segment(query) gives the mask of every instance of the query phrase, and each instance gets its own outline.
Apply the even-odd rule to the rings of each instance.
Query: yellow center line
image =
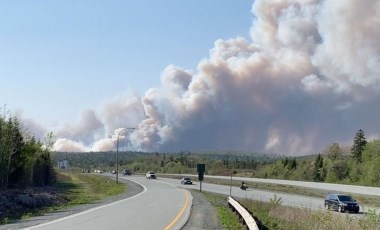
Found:
[[[183,190],[186,196],[186,201],[184,205],[180,211],[177,215],[164,229],[164,230],[168,230],[178,221],[185,211],[188,205],[189,200],[189,196],[187,191],[185,190]]]

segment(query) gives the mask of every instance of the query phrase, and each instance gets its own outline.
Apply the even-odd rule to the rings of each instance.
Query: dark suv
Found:
[[[125,175],[132,175],[132,171],[129,169],[124,169],[123,171],[122,169],[122,174]]]
[[[344,212],[346,211],[358,213],[359,211],[359,205],[350,195],[342,194],[328,194],[325,199],[324,204],[324,205],[327,210],[329,209],[336,210],[339,212]]]

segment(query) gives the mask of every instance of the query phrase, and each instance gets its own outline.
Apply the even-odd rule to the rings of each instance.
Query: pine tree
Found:
[[[362,160],[362,153],[367,142],[365,137],[364,135],[364,131],[360,129],[359,129],[356,134],[354,138],[354,141],[353,145],[351,149],[351,155],[357,162],[361,162]]]
[[[321,154],[318,154],[314,163],[314,174],[313,176],[315,181],[320,182],[318,181],[323,181],[323,177],[321,171],[323,167],[323,156],[322,158]]]

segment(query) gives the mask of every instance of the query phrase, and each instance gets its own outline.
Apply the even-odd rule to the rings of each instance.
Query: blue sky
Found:
[[[160,75],[166,66],[173,64],[186,69],[196,70],[198,62],[209,55],[209,51],[217,39],[228,39],[240,36],[247,38],[252,21],[251,7],[252,1],[245,0],[237,1],[176,1],[172,0],[158,1],[123,1],[119,0],[109,1],[87,0],[79,1],[0,1],[0,103],[13,112],[22,112],[24,118],[31,118],[47,127],[76,120],[83,109],[95,109],[101,102],[119,94],[130,93],[144,94],[146,90],[160,85]]]

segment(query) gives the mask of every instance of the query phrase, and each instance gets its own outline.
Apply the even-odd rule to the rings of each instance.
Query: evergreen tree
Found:
[[[321,173],[323,166],[323,156],[322,158],[321,154],[318,154],[314,164],[314,176],[313,176],[315,181],[323,181],[322,173]]]
[[[367,142],[365,137],[364,135],[364,131],[360,129],[359,129],[356,134],[354,138],[354,141],[353,145],[351,149],[351,155],[357,162],[361,162],[362,160],[362,153]]]
[[[43,144],[37,141],[33,137],[28,140],[24,140],[24,136],[21,129],[20,124],[16,118],[10,116],[8,117],[0,115],[0,189],[11,187],[23,187],[33,185],[47,185],[55,180],[55,175],[50,156],[50,149],[44,148]],[[33,180],[37,178],[37,182]]]

